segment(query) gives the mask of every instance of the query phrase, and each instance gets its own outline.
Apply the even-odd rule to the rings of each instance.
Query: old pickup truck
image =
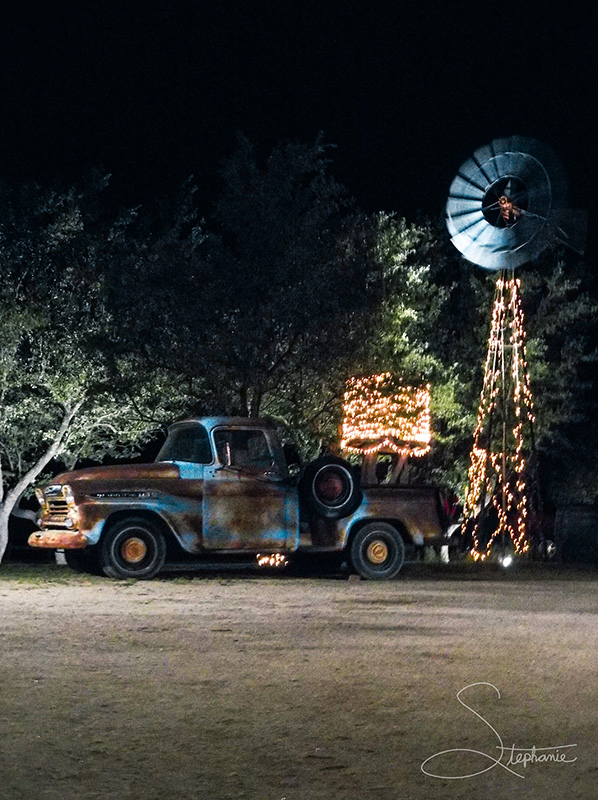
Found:
[[[117,578],[151,578],[168,565],[206,563],[238,563],[242,559],[265,564],[279,564],[303,554],[322,559],[333,557],[347,563],[365,579],[392,579],[404,564],[406,545],[441,545],[446,527],[439,491],[432,487],[406,487],[394,485],[361,485],[354,466],[334,455],[320,457],[292,475],[274,425],[262,420],[212,417],[182,421],[170,426],[166,440],[154,463],[95,467],[59,474],[51,483],[35,490],[41,506],[37,531],[28,538],[31,547],[63,549],[68,564],[75,569],[93,571]]]

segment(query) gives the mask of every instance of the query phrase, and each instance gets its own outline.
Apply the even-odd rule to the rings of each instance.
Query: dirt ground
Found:
[[[8,800],[159,800],[218,800],[244,798],[252,800],[383,800],[588,798],[598,796],[598,698],[596,647],[598,640],[598,573],[549,568],[508,573],[454,572],[447,568],[407,568],[399,580],[389,583],[348,580],[347,576],[306,578],[246,574],[232,575],[169,576],[149,582],[121,582],[73,574],[67,567],[20,567],[0,567],[0,798]],[[513,748],[562,748],[536,751],[528,764],[505,765],[522,752]],[[425,759],[453,747],[479,752],[446,753],[424,765],[436,778],[422,772]],[[473,683],[485,683],[461,694],[471,711],[459,704],[456,693]],[[538,761],[541,753],[563,754],[567,761]],[[498,735],[509,750],[499,759]],[[488,768],[482,775],[452,779]]]

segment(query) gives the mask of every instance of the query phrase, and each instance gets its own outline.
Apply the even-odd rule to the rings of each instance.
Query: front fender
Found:
[[[99,542],[105,530],[116,520],[131,515],[137,515],[158,518],[164,531],[175,539],[186,552],[199,552],[201,540],[201,519],[195,519],[196,515],[183,499],[170,497],[165,499],[151,498],[144,502],[133,503],[124,507],[122,503],[106,501],[101,503],[82,503],[80,507],[80,532],[84,534],[89,545],[94,545]]]

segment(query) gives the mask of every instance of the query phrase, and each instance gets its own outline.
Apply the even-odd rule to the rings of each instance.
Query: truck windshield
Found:
[[[200,423],[195,425],[176,428],[170,431],[166,441],[157,456],[156,461],[180,461],[207,464],[212,463],[212,455],[207,431]]]

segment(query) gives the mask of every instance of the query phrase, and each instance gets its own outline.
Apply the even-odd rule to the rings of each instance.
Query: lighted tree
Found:
[[[343,404],[342,449],[365,454],[387,451],[400,455],[424,456],[429,450],[431,437],[430,420],[430,386],[409,386],[396,376],[386,372],[372,376],[351,378],[347,382]]]
[[[393,483],[398,481],[409,457],[421,457],[429,452],[431,436],[430,403],[430,386],[412,386],[405,384],[401,378],[387,371],[371,376],[349,378],[344,396],[341,449],[347,452],[361,454],[363,458],[361,473],[365,483],[371,484],[379,482],[376,474],[379,454],[391,457],[385,459],[387,470],[385,482]]]

